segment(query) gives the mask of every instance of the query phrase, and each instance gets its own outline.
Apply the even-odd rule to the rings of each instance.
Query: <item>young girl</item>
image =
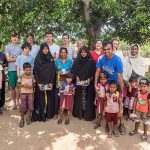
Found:
[[[148,118],[150,118],[150,93],[148,92],[149,82],[147,79],[144,78],[140,80],[139,85],[139,91],[136,96],[134,106],[133,113],[137,115],[136,116],[134,120],[135,122],[135,129],[128,134],[131,136],[132,136],[138,133],[138,129],[140,124],[140,120],[144,121],[143,122],[143,126],[144,130],[143,136],[141,138],[142,141],[147,141],[148,135],[147,137],[148,125],[149,123]]]
[[[71,74],[67,74],[65,78],[65,82],[63,83],[62,84],[60,90],[60,117],[57,123],[60,124],[62,123],[64,114],[64,111],[67,110],[67,117],[65,121],[65,125],[68,125],[70,122],[69,117],[70,119],[70,114],[72,109],[73,101],[75,91],[75,87],[74,86],[71,82],[72,82],[72,76]]]
[[[107,82],[108,78],[108,74],[106,73],[101,73],[100,76],[100,83],[98,83],[97,88],[97,92],[95,102],[97,115],[96,119],[96,123],[93,128],[96,129],[101,126],[100,125],[102,119],[104,108],[105,94],[108,89],[108,85]]]
[[[128,122],[128,120],[130,117],[131,111],[133,110],[133,106],[136,93],[138,92],[137,83],[137,79],[135,78],[131,78],[129,81],[127,89],[127,96],[126,96],[124,104],[126,109],[127,109],[128,115],[126,119]]]
[[[26,116],[26,121],[27,125],[30,125],[31,123],[31,117],[33,109],[33,104],[34,98],[33,93],[34,79],[32,74],[31,73],[31,64],[29,63],[24,63],[23,65],[24,73],[20,76],[20,80],[18,80],[18,83],[20,87],[20,100],[21,98],[20,107],[21,119],[19,123],[19,127],[21,128],[24,127],[24,122],[25,124],[24,118],[25,120],[25,114]]]
[[[109,82],[109,89],[107,93],[106,91],[106,96],[105,105],[104,112],[106,119],[106,123],[107,121],[109,129],[108,135],[109,139],[110,137],[111,139],[113,132],[116,137],[120,136],[118,134],[117,126],[118,120],[119,111],[120,112],[121,110],[121,100],[119,92],[117,90],[117,85],[116,81],[113,80]]]

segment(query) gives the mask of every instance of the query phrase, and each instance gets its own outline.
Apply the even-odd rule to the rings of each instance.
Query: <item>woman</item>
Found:
[[[5,55],[5,53],[4,55],[1,51],[0,54],[0,64],[1,64],[3,68],[2,75],[2,88],[0,92],[1,92],[0,108],[0,114],[4,113],[3,112],[4,107],[5,103],[5,82],[6,76],[4,71],[4,67],[8,66],[7,65],[7,61]],[[0,50],[2,45],[2,44],[0,41]]]
[[[61,82],[63,81],[64,77],[64,75],[70,72],[72,65],[72,60],[68,58],[67,57],[68,53],[67,48],[62,47],[60,50],[59,54],[59,58],[57,60],[56,58],[55,65],[57,73],[56,85],[55,96],[55,115],[54,119],[57,119],[58,115],[59,105],[59,98],[58,94]]]
[[[34,74],[36,82],[35,91],[35,95],[34,108],[33,115],[32,117],[33,121],[45,121],[51,119],[54,115],[54,88],[55,70],[55,66],[53,58],[49,50],[49,47],[47,43],[42,43],[44,44],[41,44],[40,50],[38,53],[38,54],[35,59],[34,66]],[[44,85],[47,85],[47,89],[46,86],[44,89]]]
[[[145,64],[142,57],[140,55],[140,46],[137,44],[133,44],[131,47],[129,56],[126,57],[124,61],[124,70],[123,77],[125,81],[129,81],[131,77],[132,78],[137,78],[135,79],[140,80],[140,78],[145,76]]]
[[[102,41],[101,40],[97,40],[96,43],[96,49],[92,51],[90,51],[91,58],[92,58],[95,63],[97,63],[98,59],[101,55],[103,55],[102,45]]]
[[[74,117],[78,117],[80,119],[84,118],[85,120],[90,121],[94,119],[95,115],[95,109],[94,105],[95,93],[93,81],[94,76],[95,72],[95,65],[91,59],[90,56],[89,52],[87,48],[88,47],[82,47],[74,63],[71,71],[76,79],[76,85],[74,101],[73,113]]]

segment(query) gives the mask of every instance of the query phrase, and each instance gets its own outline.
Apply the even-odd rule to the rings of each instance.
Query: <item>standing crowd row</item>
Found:
[[[19,124],[20,128],[24,127],[25,123],[30,126],[31,122],[40,121],[49,121],[51,118],[58,119],[57,123],[61,124],[65,117],[65,123],[67,126],[70,122],[70,115],[87,121],[91,121],[95,119],[93,128],[96,129],[100,126],[103,117],[106,121],[105,129],[110,139],[114,134],[115,138],[119,136],[118,131],[123,135],[126,131],[123,120],[123,112],[126,116],[126,120],[132,119],[135,123],[135,129],[128,134],[131,136],[137,134],[140,122],[143,121],[144,133],[141,138],[144,142],[148,138],[147,134],[150,114],[150,95],[148,91],[149,82],[145,77],[145,65],[140,53],[140,48],[138,44],[133,44],[130,49],[129,56],[124,57],[122,51],[118,51],[119,44],[119,40],[115,39],[103,42],[100,40],[96,40],[95,50],[88,50],[81,39],[77,41],[77,51],[69,43],[69,34],[62,34],[62,41],[63,45],[60,47],[54,43],[53,34],[52,32],[46,32],[45,37],[47,41],[39,46],[34,43],[34,34],[28,34],[25,41],[21,48],[18,44],[19,36],[15,32],[11,36],[11,43],[5,46],[4,54],[0,52],[0,59],[1,63],[0,68],[0,87],[1,91],[0,106],[0,113],[2,114],[5,101],[5,76],[4,69],[7,61],[8,65],[8,75],[9,85],[13,102],[13,109],[15,109],[19,106],[21,117]]]

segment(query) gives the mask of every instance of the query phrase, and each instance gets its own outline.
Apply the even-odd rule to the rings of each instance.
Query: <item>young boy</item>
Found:
[[[17,44],[19,40],[19,37],[17,33],[13,33],[11,36],[11,43],[7,45],[6,44],[5,51],[6,58],[8,62],[8,71],[9,85],[11,89],[11,94],[13,101],[13,109],[16,109],[17,107],[16,100],[17,98],[17,103],[19,103],[19,98],[18,98],[19,96],[18,91],[16,87],[17,83],[17,75],[15,63],[16,62],[16,58],[21,54],[22,50],[18,44]]]
[[[135,112],[136,116],[134,119],[135,123],[135,129],[128,134],[131,136],[132,136],[138,133],[138,129],[140,124],[141,119],[143,122],[143,126],[144,132],[142,137],[141,138],[142,141],[147,141],[148,135],[147,137],[148,125],[148,117],[150,120],[150,93],[148,92],[149,82],[146,78],[144,78],[140,80],[139,85],[139,91],[136,96],[134,105],[133,112],[134,114]]]
[[[19,123],[19,126],[20,128],[24,127],[24,123],[25,123],[24,119],[25,115],[27,115],[26,120],[27,125],[30,125],[31,123],[31,116],[33,109],[33,103],[34,99],[33,90],[34,82],[34,78],[31,72],[31,64],[29,63],[24,63],[23,66],[24,73],[20,76],[20,81],[19,85],[20,89],[20,100],[21,98],[20,107],[21,119]]]
[[[31,45],[28,43],[24,43],[22,46],[23,53],[19,56],[18,56],[16,61],[17,71],[17,76],[19,77],[24,73],[23,64],[27,62],[31,64],[31,67],[33,67],[33,62],[34,60],[32,56],[30,55],[29,54],[31,50]]]
[[[118,116],[121,110],[121,97],[118,91],[117,90],[117,85],[116,81],[112,80],[109,83],[109,89],[107,93],[106,91],[106,95],[105,106],[104,112],[106,119],[106,123],[107,121],[109,129],[108,135],[109,139],[110,137],[111,139],[113,132],[115,136],[116,137],[120,136],[118,134],[117,126],[118,120]]]

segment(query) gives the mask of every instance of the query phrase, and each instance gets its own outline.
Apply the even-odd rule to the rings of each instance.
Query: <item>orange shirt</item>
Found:
[[[137,96],[137,100],[136,111],[142,112],[146,112],[147,113],[148,112],[149,100],[149,93],[147,92],[143,94],[143,93],[138,92]]]

